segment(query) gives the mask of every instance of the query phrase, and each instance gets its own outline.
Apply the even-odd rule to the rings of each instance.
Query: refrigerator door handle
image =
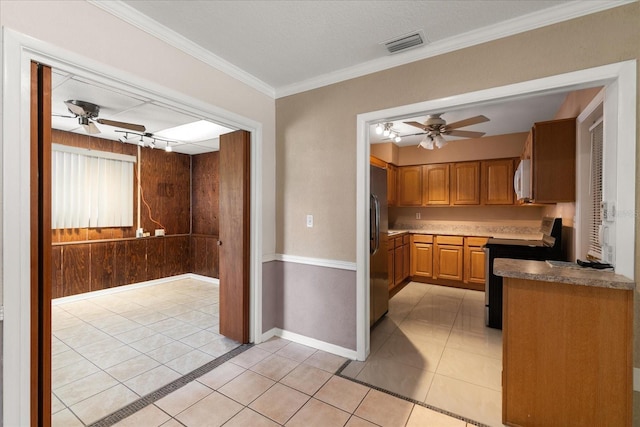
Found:
[[[371,223],[371,240],[373,244],[373,247],[370,247],[370,252],[372,256],[379,250],[380,244],[380,203],[376,195],[371,194],[371,205],[370,211],[373,215],[373,220]]]

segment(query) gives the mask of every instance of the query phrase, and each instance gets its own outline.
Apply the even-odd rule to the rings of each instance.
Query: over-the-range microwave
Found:
[[[514,175],[514,188],[516,196],[518,200],[529,200],[531,197],[531,184],[530,180],[531,174],[531,160],[527,159],[522,159],[519,163]]]

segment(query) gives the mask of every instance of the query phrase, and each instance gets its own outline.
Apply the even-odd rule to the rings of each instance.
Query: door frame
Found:
[[[263,124],[256,121],[125,72],[4,27],[2,34],[2,58],[4,77],[2,87],[4,102],[1,107],[2,155],[2,202],[4,207],[2,217],[2,297],[0,301],[4,307],[3,330],[3,420],[6,425],[30,425],[30,360],[31,356],[30,337],[30,196],[30,65],[32,61],[44,63],[55,69],[68,70],[80,76],[156,100],[164,104],[226,125],[232,128],[245,130],[251,133],[250,200],[250,307],[249,312],[250,342],[260,343],[262,332],[262,189],[260,184],[262,175],[262,158]]]
[[[432,113],[469,107],[485,103],[555,92],[581,89],[601,85],[607,88],[609,110],[612,117],[610,131],[617,144],[615,180],[617,187],[615,197],[618,214],[615,236],[617,258],[615,272],[634,279],[635,219],[635,202],[636,107],[637,86],[636,77],[636,60],[620,62],[543,78],[412,104],[359,114],[356,120],[357,131],[356,181],[357,189],[356,226],[357,245],[356,264],[356,313],[357,319],[356,352],[358,360],[365,360],[370,353],[369,308],[369,263],[368,240],[369,221],[368,206],[370,187],[368,170],[370,153],[369,136],[369,127],[378,122],[404,119]]]

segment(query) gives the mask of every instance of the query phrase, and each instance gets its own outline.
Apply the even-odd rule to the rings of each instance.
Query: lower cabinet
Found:
[[[410,238],[410,277],[415,280],[428,279],[434,283],[483,291],[485,287],[485,254],[483,248],[488,238],[480,237],[446,236],[442,235],[435,236],[431,235],[412,234]]]
[[[482,247],[487,243],[487,238],[471,237],[465,237],[464,242],[464,283],[467,284],[472,283],[481,285],[485,285],[485,253]]]
[[[429,235],[412,235],[411,238],[410,274],[412,277],[433,278],[433,236]]]
[[[463,281],[463,236],[436,236],[436,240],[434,252],[434,278],[458,281]]]
[[[399,236],[390,237],[388,241],[389,242],[388,259],[389,281],[389,288],[390,290],[404,282],[409,277],[410,271],[410,236],[407,234]]]

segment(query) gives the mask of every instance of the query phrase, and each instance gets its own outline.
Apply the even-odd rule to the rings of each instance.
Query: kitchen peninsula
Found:
[[[503,423],[513,426],[526,425],[561,425],[565,426],[604,425],[631,426],[632,384],[632,342],[634,281],[613,272],[583,268],[571,263],[505,259],[495,259],[494,272],[504,278],[503,369]]]

